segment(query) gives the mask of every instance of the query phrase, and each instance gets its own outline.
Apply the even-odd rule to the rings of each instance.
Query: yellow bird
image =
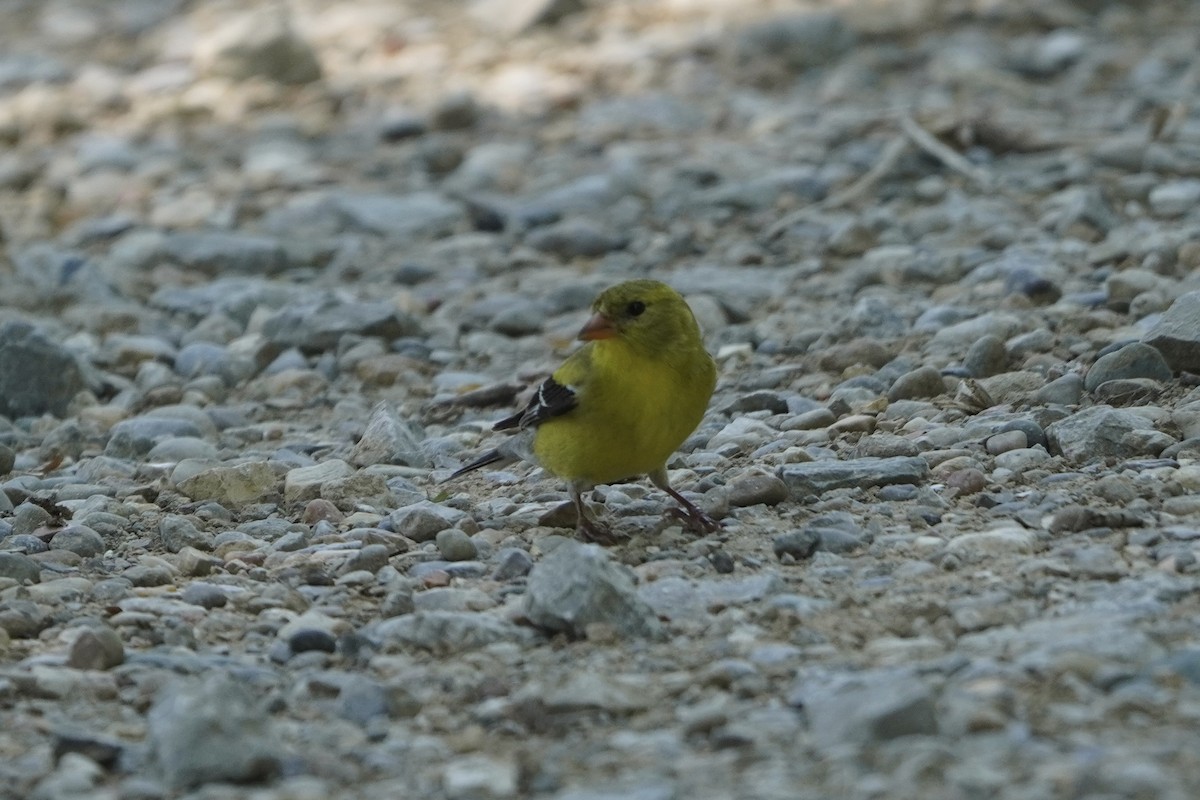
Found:
[[[633,280],[613,286],[601,293],[592,306],[593,314],[577,337],[586,343],[544,381],[523,410],[494,424],[494,431],[518,431],[518,436],[458,469],[451,478],[485,466],[521,459],[532,461],[567,482],[578,516],[577,534],[586,540],[609,543],[615,540],[608,527],[590,516],[582,495],[594,487],[644,475],[683,506],[670,510],[694,530],[711,533],[720,525],[671,487],[666,467],[667,460],[700,423],[716,385],[716,366],[704,346],[694,314],[681,296],[666,284],[652,280]]]

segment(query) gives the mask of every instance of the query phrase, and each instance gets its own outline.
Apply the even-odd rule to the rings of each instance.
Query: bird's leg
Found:
[[[591,487],[583,487],[571,484],[569,488],[571,498],[577,512],[577,523],[576,534],[578,538],[586,542],[608,545],[615,544],[621,540],[608,526],[592,517],[587,509],[587,505],[583,497],[583,492]]]
[[[721,524],[708,515],[670,486],[665,466],[648,475],[654,485],[661,489],[677,501],[681,507],[668,509],[668,513],[682,521],[687,528],[697,533],[711,533],[721,529]]]

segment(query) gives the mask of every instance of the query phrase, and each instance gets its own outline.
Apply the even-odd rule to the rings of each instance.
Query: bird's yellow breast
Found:
[[[555,379],[576,391],[579,405],[570,412],[539,425],[533,451],[544,468],[562,478],[600,484],[649,473],[661,467],[701,421],[716,383],[715,365],[701,347],[698,352],[669,354],[664,359],[648,358],[624,342],[615,339],[592,343],[576,353],[555,374]]]

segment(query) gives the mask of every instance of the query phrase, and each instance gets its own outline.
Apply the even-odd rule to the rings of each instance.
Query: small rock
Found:
[[[946,390],[940,372],[932,366],[923,366],[899,377],[888,391],[888,399],[894,402],[898,400],[935,397],[940,395]]]
[[[1133,342],[1115,351],[1102,356],[1090,368],[1085,378],[1084,389],[1093,393],[1101,384],[1115,380],[1144,378],[1164,382],[1172,380],[1172,372],[1162,355],[1155,347],[1139,342]]]
[[[964,558],[970,562],[1003,555],[1030,555],[1034,550],[1036,540],[1032,534],[1023,528],[1011,527],[960,534],[950,540],[945,548],[947,552]]]
[[[919,484],[928,477],[929,467],[925,460],[919,457],[894,457],[890,458],[862,458],[851,461],[820,461],[786,465],[779,470],[779,475],[788,486],[793,497],[803,498],[812,495],[818,496],[827,491],[844,488],[868,488],[897,484]]]
[[[455,528],[451,528],[437,532],[435,542],[439,552],[444,559],[454,562],[475,560],[478,556],[478,549],[474,541],[464,532]]]
[[[91,626],[82,628],[73,640],[68,651],[67,666],[77,669],[90,670],[106,670],[122,664],[125,658],[122,640],[115,630],[106,626]]]
[[[991,335],[986,335],[976,340],[969,349],[963,361],[964,367],[971,376],[975,378],[989,377],[1004,372],[1007,367],[1008,354],[1003,341],[998,337]]]
[[[50,548],[71,551],[85,558],[97,556],[105,552],[107,546],[102,536],[94,530],[86,526],[73,524],[55,534],[50,541]]]
[[[497,566],[492,576],[495,580],[506,581],[526,576],[531,570],[534,562],[529,553],[520,548],[510,547],[499,550],[496,555]]]
[[[773,538],[773,550],[776,556],[780,558],[786,555],[796,560],[803,560],[812,556],[820,544],[820,536],[817,531],[810,529],[803,529],[778,535]]]
[[[513,760],[501,760],[487,755],[465,755],[450,761],[442,771],[442,788],[447,800],[504,800],[519,796],[518,767]]]
[[[402,419],[394,412],[389,404],[381,402],[374,407],[362,436],[354,448],[349,458],[351,463],[361,467],[384,463],[421,467],[427,466],[427,458],[419,447],[424,434],[416,424]]]
[[[393,530],[417,542],[424,542],[434,539],[439,531],[455,527],[461,527],[462,523],[469,518],[465,512],[425,500],[393,511],[387,518]]]
[[[177,553],[186,547],[207,551],[213,549],[213,539],[212,535],[202,532],[191,518],[185,516],[169,514],[164,516],[159,523],[159,537],[166,552]]]
[[[602,548],[573,541],[564,541],[534,566],[528,580],[526,596],[526,615],[535,625],[553,631],[561,631],[577,637],[585,636],[588,625],[603,623],[622,636],[658,638],[663,631],[652,609],[638,597],[632,574],[628,568],[613,562]]]
[[[332,653],[336,652],[336,639],[329,631],[307,628],[294,631],[287,640],[288,646],[293,653],[299,653],[313,651]]]
[[[262,700],[250,685],[224,674],[213,674],[201,680],[179,681],[163,686],[147,716],[147,740],[163,781],[174,790],[183,790],[214,782],[244,782],[268,778],[279,769],[281,739],[272,729],[272,715],[262,708]]]
[[[1163,314],[1161,319],[1143,337],[1142,341],[1159,351],[1172,370],[1200,371],[1200,290],[1182,294]]]
[[[773,506],[785,501],[788,496],[787,485],[776,475],[753,470],[737,476],[727,484],[730,505],[736,507],[745,507],[759,504]]]
[[[1132,443],[1125,440],[1125,436],[1134,431],[1153,430],[1153,426],[1146,418],[1134,413],[1105,406],[1092,406],[1046,427],[1046,434],[1052,453],[1059,453],[1074,464],[1084,464],[1099,459],[1119,459],[1139,457],[1146,454],[1133,448]]]
[[[309,501],[317,497],[322,484],[333,479],[346,477],[355,474],[355,469],[341,459],[330,459],[316,465],[289,470],[284,481],[284,500],[290,504]]]
[[[566,259],[579,257],[594,258],[625,247],[628,239],[605,229],[593,221],[580,218],[571,218],[554,224],[535,229],[526,236],[526,243],[533,248]]]
[[[1194,179],[1183,179],[1164,182],[1151,190],[1148,198],[1151,209],[1156,216],[1171,218],[1180,217],[1196,208],[1200,203],[1200,180]]]
[[[802,706],[809,716],[811,731],[819,747],[830,748],[846,744],[862,746],[910,735],[935,735],[938,731],[937,713],[934,695],[917,674],[909,670],[877,670],[865,672],[831,675],[799,679],[789,699],[792,704]]]
[[[228,507],[237,507],[260,501],[277,490],[278,481],[274,472],[266,462],[254,461],[232,466],[223,466],[207,469],[178,483],[179,491],[195,500],[211,500]]]
[[[0,326],[0,414],[11,417],[36,416],[47,413],[60,417],[66,414],[68,404],[73,397],[85,388],[83,374],[74,354],[55,343],[38,328],[23,322],[8,322]]]
[[[0,578],[8,578],[21,583],[27,582],[36,583],[40,582],[41,568],[38,562],[20,553],[0,551]]]
[[[313,46],[294,31],[284,8],[267,7],[255,10],[244,10],[223,27],[201,41],[196,57],[201,70],[209,74],[238,81],[259,77],[285,84],[305,84],[319,80],[323,71]]]
[[[1035,405],[1078,405],[1081,399],[1084,389],[1084,379],[1078,373],[1069,373],[1051,381],[1035,391],[1031,398],[1031,402]]]
[[[989,454],[997,455],[1014,450],[1026,448],[1029,444],[1025,430],[1011,430],[991,435],[985,442],[985,448]]]

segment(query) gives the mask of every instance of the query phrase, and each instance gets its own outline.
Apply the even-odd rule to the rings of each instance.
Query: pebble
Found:
[[[478,555],[478,549],[470,537],[461,530],[451,528],[437,532],[435,540],[438,551],[445,560],[454,562],[469,561],[475,560]]]
[[[623,637],[659,637],[662,633],[660,624],[651,609],[638,597],[632,576],[627,568],[612,561],[599,547],[566,540],[535,565],[528,578],[525,614],[534,625],[552,631],[561,631],[576,637],[586,636],[590,625],[601,623]]]
[[[1046,428],[1046,435],[1052,451],[1061,454],[1072,463],[1083,464],[1102,458],[1132,458],[1147,454],[1145,450],[1139,448],[1137,440],[1125,438],[1131,433],[1152,429],[1152,425],[1146,418],[1135,413],[1105,406],[1092,406],[1053,423]]]
[[[1139,342],[1133,342],[1115,351],[1103,355],[1092,365],[1085,378],[1084,387],[1087,391],[1094,392],[1103,384],[1110,381],[1143,378],[1166,383],[1172,379],[1172,373],[1161,353],[1153,347]]]
[[[246,686],[221,673],[187,681],[176,682],[160,690],[147,716],[152,756],[162,780],[175,790],[189,789],[213,782],[263,780],[278,770],[282,755],[277,737],[272,734],[272,717],[262,711],[262,701]]]
[[[85,387],[83,372],[74,354],[51,339],[45,331],[25,322],[10,321],[0,324],[0,413],[9,417],[36,416],[47,413],[60,417],[66,413],[68,402]]]
[[[925,460],[919,457],[908,457],[900,456],[888,458],[862,458],[847,462],[834,462],[820,461],[803,464],[791,464],[780,468],[779,475],[794,497],[819,496],[830,490],[845,488],[868,488],[901,483],[919,484],[928,476],[929,468]]]
[[[1159,320],[1143,337],[1143,341],[1159,352],[1172,370],[1200,371],[1200,337],[1195,326],[1200,323],[1200,290],[1180,295],[1163,314]]]
[[[787,486],[778,476],[760,472],[748,472],[730,481],[728,485],[730,506],[745,507],[761,504],[772,506],[784,502],[788,496]]]

